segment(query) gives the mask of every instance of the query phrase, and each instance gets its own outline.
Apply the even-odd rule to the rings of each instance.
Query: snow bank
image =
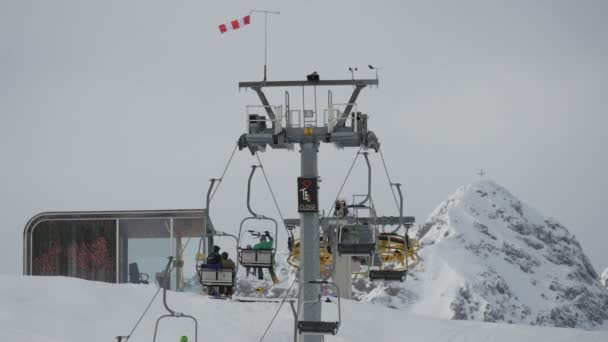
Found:
[[[106,342],[115,341],[115,336],[128,334],[157,288],[153,285],[109,284],[62,277],[32,277],[0,276],[0,340],[15,342]],[[572,329],[546,328],[515,325],[454,321],[418,316],[376,305],[347,301],[343,301],[343,325],[337,337],[327,337],[326,341],[364,342],[375,341],[401,341],[414,338],[417,342],[434,341],[491,341],[501,342],[550,341],[554,342],[567,341],[608,341],[608,332],[594,332]],[[258,341],[277,307],[276,303],[244,303],[212,299],[191,293],[168,293],[169,303],[175,310],[195,316],[199,322],[199,341],[237,342]],[[284,306],[265,341],[293,341],[293,319],[289,306]],[[148,342],[152,340],[153,329],[156,319],[165,312],[159,296],[129,342]],[[188,335],[193,342],[193,329],[182,319],[162,322],[157,341],[179,341],[180,335]]]

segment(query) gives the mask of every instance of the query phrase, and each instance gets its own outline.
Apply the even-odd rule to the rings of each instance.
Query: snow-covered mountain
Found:
[[[481,180],[462,188],[437,207],[416,233],[423,246],[420,252],[423,261],[413,270],[404,284],[373,284],[362,278],[355,281],[356,296],[362,301],[380,303],[415,313],[454,319],[596,329],[601,328],[608,322],[608,291],[600,282],[598,276],[576,238],[556,220],[544,217],[495,182],[488,180]]]
[[[608,288],[608,268],[606,268],[602,273],[600,279],[601,282],[604,286]]]

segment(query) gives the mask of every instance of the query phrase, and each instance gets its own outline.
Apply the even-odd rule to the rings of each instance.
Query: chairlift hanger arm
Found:
[[[154,331],[153,340],[155,342],[156,340],[159,324],[162,319],[169,318],[186,318],[190,319],[194,322],[195,328],[195,342],[199,341],[198,340],[198,321],[193,316],[184,314],[173,310],[168,306],[166,297],[167,293],[167,289],[170,285],[170,276],[171,266],[173,262],[173,256],[169,256],[167,265],[164,272],[163,283],[161,286],[163,289],[163,304],[165,308],[169,313],[161,316],[157,319]]]
[[[372,177],[371,172],[372,174],[371,165],[368,156],[369,152],[362,152],[363,155],[365,159],[368,170],[368,187],[366,196],[361,202],[356,205],[360,206],[364,206],[369,200],[371,196],[371,185]]]
[[[258,165],[252,165],[252,169],[250,175],[248,179],[247,196],[247,208],[251,215],[256,218],[262,217],[264,216],[258,214],[253,211],[250,205],[251,191],[251,184],[252,178]]]
[[[170,315],[175,316],[176,312],[169,308],[169,307],[166,300],[166,295],[167,289],[170,285],[169,274],[170,268],[173,261],[173,256],[169,256],[168,261],[166,267],[164,271],[163,282],[162,286],[163,288],[163,304],[165,308],[170,314]]]
[[[213,189],[215,184],[218,179],[213,178],[211,179],[210,180],[210,184],[206,197],[206,215],[208,219],[209,217],[209,210],[211,199],[212,189]]]

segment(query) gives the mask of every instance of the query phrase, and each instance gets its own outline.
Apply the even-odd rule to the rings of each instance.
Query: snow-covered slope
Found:
[[[454,319],[494,322],[508,322],[550,326],[601,329],[608,321],[608,290],[600,284],[596,273],[575,237],[557,221],[544,217],[493,181],[481,180],[458,190],[439,206],[416,233],[423,246],[420,253],[423,260],[412,272],[405,284],[374,285],[361,279],[355,283],[359,299],[404,309],[414,313]]]
[[[601,282],[604,286],[608,288],[608,268],[606,268],[602,273],[600,279]]]
[[[30,277],[0,276],[0,341],[21,342],[105,342],[116,341],[115,336],[128,334],[157,288],[152,285],[117,285],[60,277]],[[324,340],[354,342],[415,340],[419,342],[433,341],[504,342],[536,342],[540,341],[567,342],[608,341],[608,332],[591,331],[456,321],[417,316],[375,305],[345,301],[343,309],[343,325],[338,335],[334,337],[329,336]],[[191,293],[168,293],[169,304],[176,310],[195,316],[199,323],[199,341],[243,342],[258,341],[277,308],[277,303],[243,303],[212,299]],[[192,324],[184,319],[161,321],[157,342],[179,341],[180,336],[186,335],[194,342]],[[264,342],[293,341],[293,317],[287,305],[282,309]],[[159,296],[129,341],[134,342],[151,342],[156,318],[165,313]]]

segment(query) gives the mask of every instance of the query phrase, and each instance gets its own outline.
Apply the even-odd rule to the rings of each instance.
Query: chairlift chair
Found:
[[[155,326],[153,338],[153,342],[157,341],[156,340],[157,334],[160,321],[167,318],[187,318],[192,320],[194,324],[195,332],[194,341],[198,342],[198,321],[193,316],[184,314],[173,310],[168,306],[166,297],[167,293],[167,288],[169,287],[170,271],[170,267],[173,261],[173,257],[170,256],[164,272],[163,283],[159,285],[163,288],[163,304],[168,313],[160,316],[157,320]]]
[[[242,266],[247,267],[256,267],[269,268],[274,266],[273,250],[259,250],[244,248],[240,248],[239,255],[239,262]]]
[[[398,270],[385,269],[380,270],[369,270],[369,276],[370,280],[374,281],[374,280],[397,281],[404,282],[406,278],[407,270],[403,269],[404,270],[396,269]]]
[[[329,252],[327,247],[328,245],[324,235],[320,235],[319,240],[320,262],[320,269],[322,270],[329,266],[333,265],[333,255]],[[295,268],[300,268],[300,252],[301,248],[300,239],[295,239],[293,246],[293,250],[287,260],[287,263],[291,266]]]
[[[367,224],[349,224],[340,226],[338,233],[338,242],[337,247],[339,255],[362,256],[371,256],[376,249],[376,232],[374,226]]]
[[[408,267],[412,267],[416,264],[405,265],[406,254],[408,254],[410,259],[415,260],[415,256],[419,245],[418,245],[417,241],[409,239],[407,236],[403,236],[396,233],[380,233],[378,238],[379,244],[380,256],[382,260],[382,265],[380,269],[369,269],[369,276],[370,280],[400,281],[402,282],[406,279]],[[390,269],[384,268],[384,265],[390,263],[396,263],[400,265],[396,268]]]
[[[229,287],[235,287],[236,276],[238,268],[238,264],[235,264],[235,268],[223,268],[222,264],[208,264],[204,263],[197,267],[197,271],[199,276],[199,281],[202,286],[210,288],[222,286]],[[238,248],[238,240],[236,236],[222,232],[216,231],[214,236],[226,237],[230,237],[234,239]]]
[[[235,269],[225,269],[220,266],[222,265],[214,265],[202,264],[200,272],[200,281],[201,285],[206,287],[223,286],[231,287],[234,286],[235,274]]]
[[[371,197],[371,165],[366,151],[362,153],[365,159],[368,171],[368,184],[367,194],[361,195],[353,195],[353,204],[345,206],[352,209],[356,220],[354,224],[348,224],[340,226],[338,233],[337,249],[340,255],[361,256],[372,256],[377,249],[376,230],[375,225],[369,224],[359,224],[358,219],[360,210],[368,210],[370,216],[375,218],[376,214]],[[357,197],[363,197],[361,201],[356,200]]]
[[[298,294],[299,306],[296,314],[297,318],[297,328],[299,334],[304,334],[327,335],[327,334],[336,335],[339,329],[341,322],[341,309],[339,289],[336,284],[328,282],[324,280],[317,280],[313,281],[310,281],[302,285],[299,290]],[[305,301],[302,299],[303,289],[310,286],[321,286],[323,285],[329,285],[335,289],[337,296],[337,310],[338,314],[337,321],[306,321],[301,319],[302,310],[302,306],[307,304],[322,303],[320,294],[317,299],[313,301]]]
[[[251,189],[251,184],[252,178],[258,165],[253,165],[248,181],[247,196],[247,209],[252,215],[241,220],[237,241],[238,261],[241,266],[247,267],[274,268],[274,255],[276,255],[278,231],[278,224],[276,220],[265,216],[257,214],[252,210],[250,205]],[[268,221],[274,223],[274,240],[273,249],[268,250],[248,248],[244,247],[244,234],[243,229],[246,222],[251,220]]]

